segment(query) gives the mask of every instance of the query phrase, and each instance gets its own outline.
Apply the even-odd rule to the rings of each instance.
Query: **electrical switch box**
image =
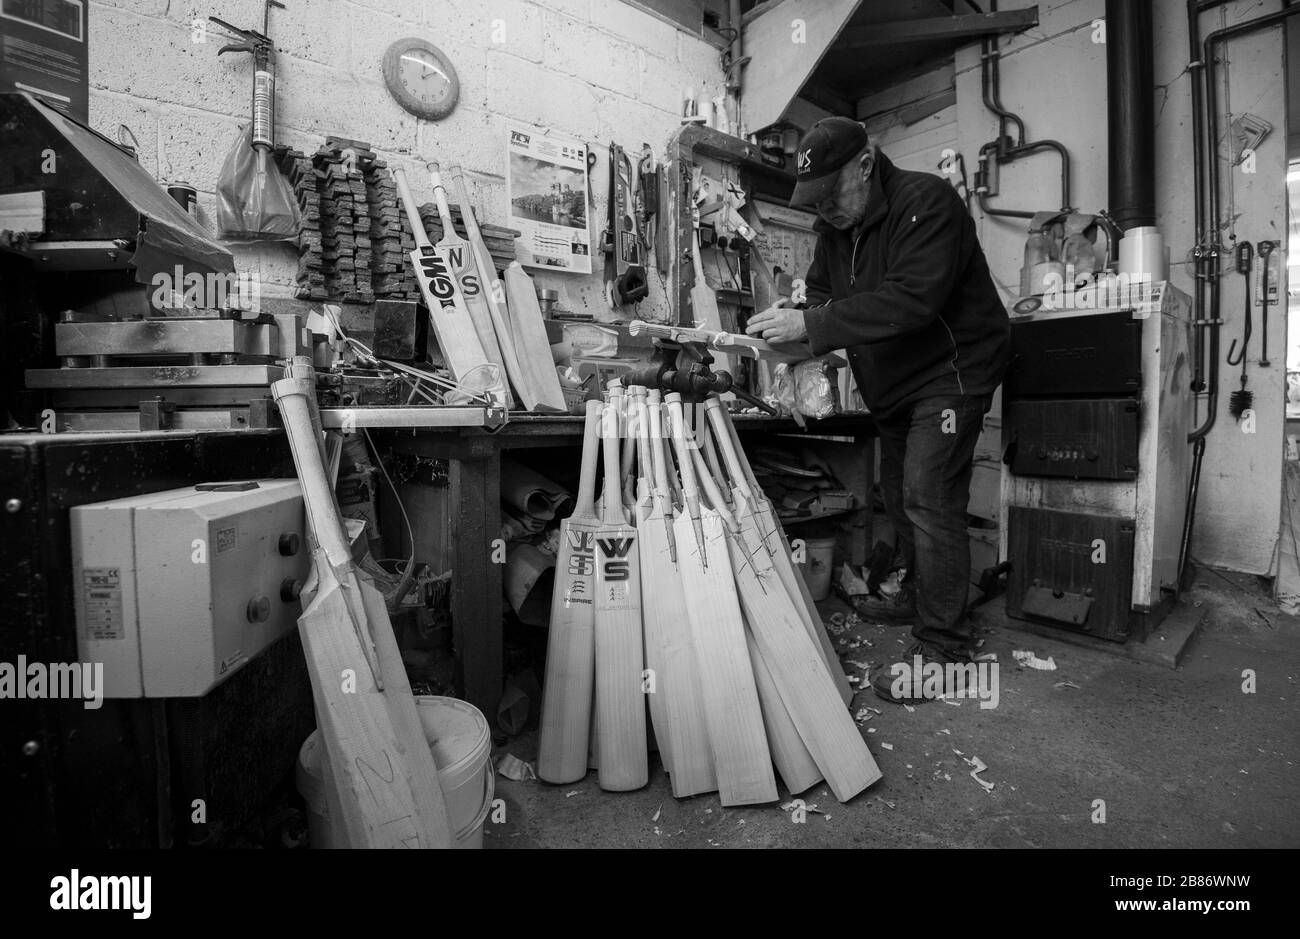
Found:
[[[260,480],[206,484],[76,507],[71,510],[74,592],[80,660],[104,665],[104,695],[111,698],[195,697],[204,695],[296,625],[300,610],[298,594],[311,568],[301,490],[297,479]]]

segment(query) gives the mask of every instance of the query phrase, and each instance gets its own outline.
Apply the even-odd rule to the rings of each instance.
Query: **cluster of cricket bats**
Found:
[[[444,361],[465,397],[487,399],[498,406],[533,411],[567,411],[567,407],[552,357],[538,298],[531,278],[517,261],[507,266],[502,282],[470,206],[462,170],[453,165],[450,175],[461,209],[468,239],[458,237],[437,162],[429,164],[429,172],[444,236],[437,244],[431,244],[402,168],[392,172],[417,245],[409,257]]]
[[[851,691],[775,515],[752,473],[727,409],[717,397],[686,409],[679,395],[614,382],[605,401],[588,401],[579,490],[573,514],[562,522],[552,605],[538,757],[538,776],[551,783],[572,783],[596,767],[601,789],[634,790],[648,784],[650,728],[676,798],[717,791],[724,806],[771,802],[778,798],[774,766],[789,793],[801,793],[823,779],[841,802],[850,799],[882,776],[847,708]],[[603,463],[602,497],[596,501],[597,463]]]

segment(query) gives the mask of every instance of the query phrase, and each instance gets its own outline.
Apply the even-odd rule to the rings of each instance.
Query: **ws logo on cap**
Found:
[[[811,152],[811,148],[797,151],[797,175],[804,175],[810,173],[812,169]]]

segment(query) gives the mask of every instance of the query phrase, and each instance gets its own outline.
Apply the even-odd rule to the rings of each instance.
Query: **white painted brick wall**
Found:
[[[278,49],[277,140],[310,152],[330,133],[365,140],[408,173],[419,202],[432,200],[423,164],[430,159],[464,165],[472,198],[485,221],[504,225],[507,220],[504,143],[507,119],[543,125],[590,143],[600,159],[591,179],[597,207],[589,213],[592,238],[597,240],[606,214],[607,146],[612,139],[636,155],[646,141],[660,154],[678,119],[682,89],[693,85],[704,99],[722,92],[718,49],[618,0],[310,0],[297,0],[288,10],[273,10],[271,32]],[[252,76],[247,55],[216,57],[222,33],[210,27],[204,43],[194,41],[193,24],[213,13],[238,26],[261,28],[262,0],[90,0],[91,126],[115,139],[119,123],[131,128],[140,146],[140,162],[162,182],[184,179],[200,189],[200,215],[212,228],[215,218],[215,186],[222,164],[249,112]],[[397,106],[383,86],[379,63],[389,43],[407,36],[425,37],[450,55],[462,85],[457,111],[439,123],[420,122]],[[266,297],[291,296],[297,258],[290,247],[261,245],[234,248],[238,269],[259,273]],[[589,277],[536,272],[538,282],[561,291],[563,305],[605,317],[602,256],[594,257],[597,272]],[[650,298],[643,307],[664,308],[662,284],[652,270]]]
[[[675,59],[678,29],[668,23],[646,15],[641,11],[617,0],[597,0],[591,7],[591,22],[596,26],[635,44],[650,53],[666,59]]]
[[[634,45],[559,14],[549,13],[544,18],[543,40],[545,53],[543,62],[546,68],[558,73],[573,76],[598,88],[631,98],[637,94],[638,54]]]

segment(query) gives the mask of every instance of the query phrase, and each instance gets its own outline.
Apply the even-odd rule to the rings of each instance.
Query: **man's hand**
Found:
[[[788,300],[780,299],[769,308],[751,317],[746,328],[747,335],[759,337],[768,342],[777,344],[798,342],[808,338],[802,310],[787,307]]]

